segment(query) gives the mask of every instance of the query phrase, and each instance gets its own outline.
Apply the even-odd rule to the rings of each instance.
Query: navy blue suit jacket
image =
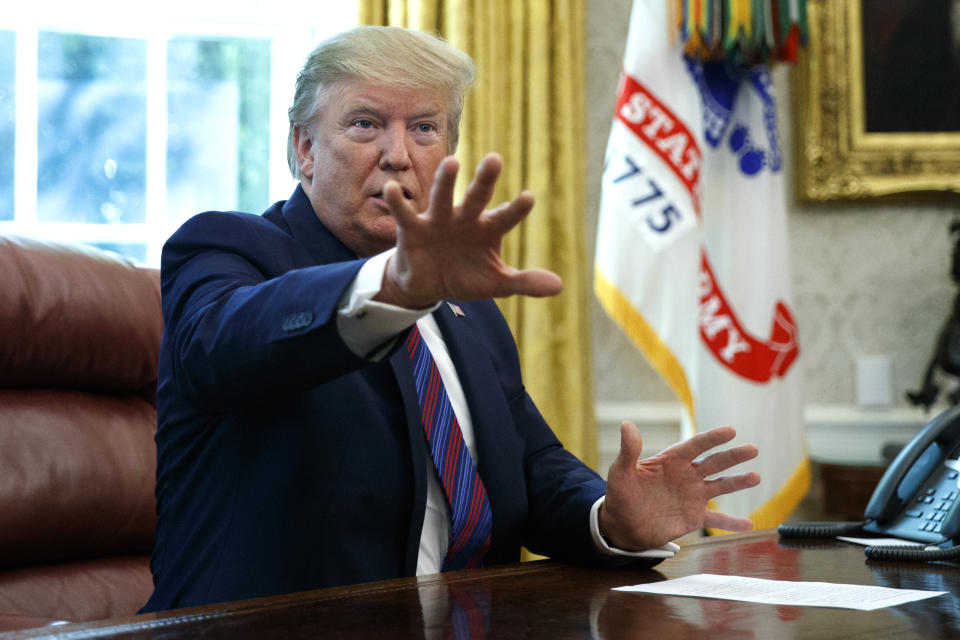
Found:
[[[158,402],[157,536],[152,562],[155,590],[144,611],[149,611],[411,575],[415,574],[427,489],[427,453],[409,359],[401,348],[379,363],[361,359],[348,350],[336,330],[337,302],[363,263],[322,225],[299,186],[289,201],[277,203],[261,216],[219,212],[200,214],[183,225],[165,244],[162,259],[164,332],[159,365]],[[486,564],[517,561],[522,544],[539,554],[579,561],[597,561],[588,528],[588,508],[606,490],[603,480],[563,448],[524,390],[512,335],[494,302],[458,302],[466,317],[455,316],[446,304],[434,313],[462,382],[474,425],[479,465],[493,513],[492,543]]]

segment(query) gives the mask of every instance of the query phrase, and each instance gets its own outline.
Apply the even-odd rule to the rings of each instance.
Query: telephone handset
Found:
[[[865,523],[803,523],[780,526],[781,537],[832,537],[838,535],[854,535],[859,531],[917,541],[925,545],[927,549],[904,547],[867,547],[866,553],[869,558],[905,561],[928,560],[942,560],[960,558],[960,468],[960,407],[954,407],[935,417],[896,457],[882,477],[865,510]]]

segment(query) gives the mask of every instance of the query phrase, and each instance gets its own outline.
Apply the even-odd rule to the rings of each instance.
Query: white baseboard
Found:
[[[851,404],[838,405],[809,405],[805,411],[806,434],[810,459],[819,462],[858,465],[880,465],[885,463],[882,453],[884,445],[904,445],[926,424],[945,407],[935,408],[928,413],[912,407],[866,408]],[[678,403],[654,402],[600,402],[594,405],[598,431],[599,468],[603,474],[619,451],[619,425],[625,419],[637,424],[643,436],[645,454],[652,455],[681,439],[681,407]]]

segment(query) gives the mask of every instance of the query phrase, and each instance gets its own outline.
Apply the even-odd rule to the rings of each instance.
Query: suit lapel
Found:
[[[517,501],[517,488],[524,486],[521,466],[502,463],[503,452],[517,450],[518,443],[514,441],[506,442],[514,431],[503,428],[514,422],[499,382],[500,378],[485,350],[479,347],[480,343],[471,317],[456,315],[448,304],[444,303],[433,315],[440,328],[466,397],[471,416],[479,460],[478,469],[485,486],[493,515],[493,539],[495,546],[498,539],[498,522],[503,526],[505,518],[499,516],[515,510]]]

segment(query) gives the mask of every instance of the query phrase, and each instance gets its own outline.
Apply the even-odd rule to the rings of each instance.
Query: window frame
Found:
[[[321,39],[357,24],[356,2],[338,0],[335,7],[322,7],[296,0],[240,0],[197,3],[183,0],[146,8],[112,0],[96,0],[80,3],[54,2],[20,10],[0,19],[0,29],[15,32],[14,99],[14,219],[0,221],[0,234],[27,236],[48,241],[89,244],[133,244],[146,246],[146,265],[158,266],[163,242],[193,211],[170,216],[167,210],[167,43],[174,37],[256,38],[270,41],[270,64],[268,196],[270,202],[287,198],[295,185],[287,167],[286,148],[288,125],[286,113],[293,96],[294,80],[307,54]],[[132,38],[146,40],[146,209],[144,222],[119,224],[42,221],[37,217],[38,139],[38,49],[40,32],[56,32],[93,36]],[[313,23],[305,18],[312,13],[318,17]]]

